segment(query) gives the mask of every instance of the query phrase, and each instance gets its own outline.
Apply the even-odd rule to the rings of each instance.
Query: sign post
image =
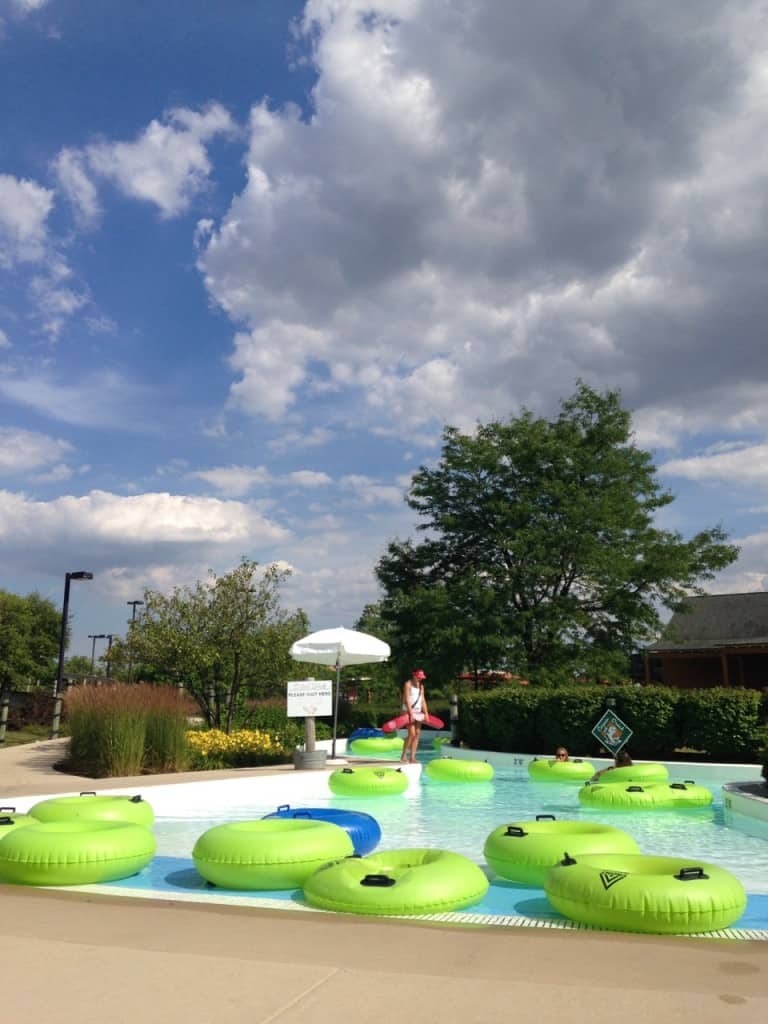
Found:
[[[618,752],[628,741],[633,734],[633,730],[611,709],[605,711],[591,731],[603,746],[609,750],[614,757]]]
[[[332,714],[332,681],[308,679],[307,680],[289,681],[287,685],[287,717],[304,717],[305,739],[305,751],[295,751],[294,760],[297,766],[316,767],[325,767],[325,751],[317,752],[323,754],[322,758],[315,756],[315,716],[324,717]]]

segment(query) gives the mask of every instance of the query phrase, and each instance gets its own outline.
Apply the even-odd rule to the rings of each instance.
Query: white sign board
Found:
[[[310,680],[288,681],[287,686],[287,717],[322,717],[331,716],[333,712],[332,703],[332,680]]]

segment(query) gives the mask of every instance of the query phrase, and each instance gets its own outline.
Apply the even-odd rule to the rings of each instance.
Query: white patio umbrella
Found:
[[[293,659],[302,662],[336,667],[336,688],[333,719],[333,733],[331,757],[335,757],[341,667],[352,665],[386,661],[390,655],[390,646],[374,636],[342,627],[315,632],[295,642],[291,647],[289,653]]]

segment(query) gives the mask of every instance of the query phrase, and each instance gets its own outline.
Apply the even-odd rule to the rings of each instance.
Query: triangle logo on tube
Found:
[[[600,879],[605,890],[607,890],[616,883],[627,877],[627,873],[615,871],[604,871],[600,873]]]

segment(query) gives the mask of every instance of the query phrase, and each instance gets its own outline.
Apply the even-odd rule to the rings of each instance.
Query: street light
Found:
[[[69,594],[71,581],[85,581],[93,579],[93,573],[85,571],[66,572],[60,636],[57,671],[53,692],[54,702],[54,715],[51,733],[51,738],[58,736],[61,708],[61,702],[60,693],[62,685],[63,668],[68,620]]]
[[[128,683],[132,682],[133,660],[133,631],[136,615],[136,606],[143,606],[145,602],[137,599],[125,602],[132,607],[132,614],[130,622],[129,664],[128,669]]]
[[[106,634],[105,636],[108,642],[106,654],[105,658],[106,666],[106,676],[107,682],[110,678],[110,654],[112,642],[114,635],[112,634]]]
[[[95,643],[97,639],[106,639],[106,634],[89,634],[87,638],[92,639],[91,675],[93,677],[95,669]]]

